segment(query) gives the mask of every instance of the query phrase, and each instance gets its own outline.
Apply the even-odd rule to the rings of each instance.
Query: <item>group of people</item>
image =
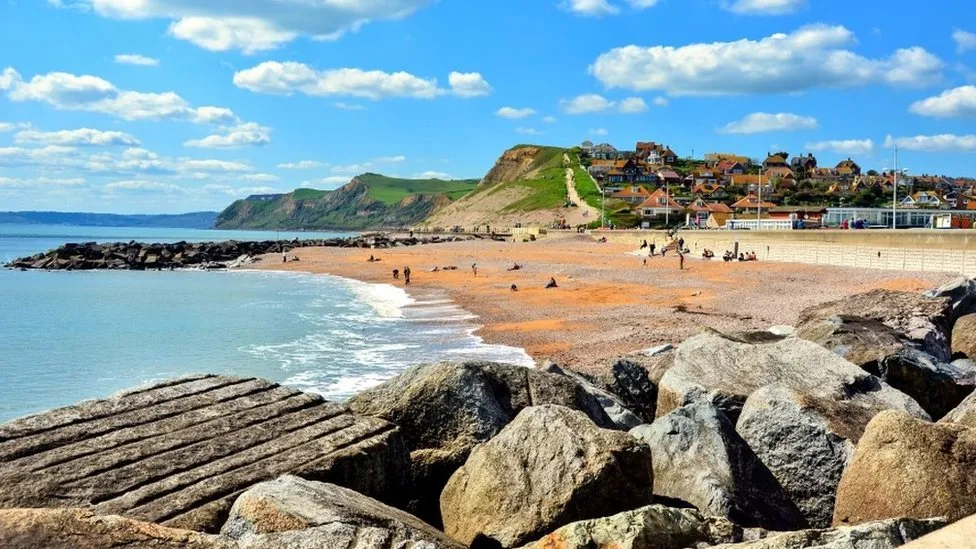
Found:
[[[746,253],[739,253],[738,258],[736,256],[734,252],[727,250],[723,256],[723,261],[727,262],[740,261],[738,262],[758,261],[757,254],[753,251]]]
[[[406,285],[409,285],[411,281],[411,268],[408,266],[401,269],[392,269],[392,275],[394,280],[400,280],[402,274]],[[554,277],[551,277],[549,282],[545,285],[545,289],[558,288],[558,285]],[[514,263],[513,266],[506,270],[509,272],[522,270],[523,266],[518,263]],[[474,277],[478,276],[478,265],[475,263],[471,266]],[[367,261],[371,263],[382,261],[378,258],[372,255]],[[510,288],[513,292],[518,291],[518,285],[512,284]],[[456,266],[449,266],[442,270],[457,270]],[[434,267],[429,272],[438,272],[442,269],[438,267]]]
[[[405,281],[405,285],[409,285],[411,281],[411,270],[408,266],[403,268],[403,276]],[[395,280],[400,280],[400,269],[393,269],[392,273]]]

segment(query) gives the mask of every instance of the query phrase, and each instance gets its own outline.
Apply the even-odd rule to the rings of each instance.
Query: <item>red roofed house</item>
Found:
[[[669,215],[678,215],[683,212],[683,208],[662,188],[656,190],[649,198],[638,206],[638,212],[641,217],[645,218],[663,216],[667,213]]]
[[[632,204],[639,204],[649,199],[652,195],[645,187],[635,185],[626,187],[610,195],[610,198],[625,201]]]
[[[748,195],[731,206],[736,212],[745,214],[761,212],[767,212],[776,206],[775,204],[765,201],[760,202],[759,198],[754,193],[750,192]]]
[[[730,217],[733,211],[729,206],[723,203],[714,202],[710,203],[705,201],[702,197],[697,197],[688,207],[689,214],[688,223],[700,227],[705,226],[708,222],[709,218],[716,214]],[[724,224],[724,219],[718,225],[720,226]]]

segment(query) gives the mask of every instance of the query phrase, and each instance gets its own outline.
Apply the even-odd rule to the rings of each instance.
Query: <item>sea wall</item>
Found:
[[[142,270],[165,269],[222,269],[245,262],[262,255],[286,253],[296,248],[311,247],[330,247],[380,249],[469,240],[482,238],[477,236],[458,235],[414,237],[392,237],[384,235],[364,235],[348,238],[316,239],[285,241],[237,241],[190,243],[185,242],[165,243],[116,242],[112,243],[70,243],[50,251],[15,260],[7,264],[6,268],[34,270]]]
[[[699,255],[706,247],[719,256],[727,250],[745,252],[755,251],[759,260],[892,270],[962,273],[971,276],[976,275],[976,231],[952,230],[914,230],[896,231],[874,230],[812,230],[808,231],[684,231],[680,233],[693,255]],[[639,246],[642,241],[655,242],[659,247],[668,240],[664,231],[607,231],[599,233],[611,242],[630,243]]]

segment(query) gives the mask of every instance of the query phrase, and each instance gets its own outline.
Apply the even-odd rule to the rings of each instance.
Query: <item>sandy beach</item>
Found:
[[[584,372],[603,373],[614,358],[666,343],[676,344],[708,327],[727,332],[769,329],[773,325],[793,324],[804,307],[877,288],[920,292],[950,279],[951,274],[897,272],[769,262],[727,263],[688,257],[683,272],[675,256],[648,258],[629,245],[596,242],[591,236],[576,236],[526,243],[475,241],[382,250],[322,248],[299,249],[289,254],[301,260],[282,265],[280,257],[268,256],[256,268],[331,274],[371,282],[392,283],[403,287],[403,280],[393,280],[392,269],[412,268],[412,284],[404,287],[416,297],[445,296],[477,316],[482,327],[478,334],[488,342],[523,347],[536,361],[549,360]],[[560,287],[544,289],[551,276]],[[517,271],[508,271],[516,262],[523,267]],[[371,253],[381,261],[368,263]],[[479,268],[476,277],[471,268],[475,262]],[[442,269],[454,265],[458,270]]]

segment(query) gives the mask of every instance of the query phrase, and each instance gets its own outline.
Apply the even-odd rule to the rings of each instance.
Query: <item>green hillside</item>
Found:
[[[499,212],[508,213],[520,211],[532,211],[558,208],[564,205],[566,194],[563,157],[569,150],[557,147],[525,145],[518,145],[511,150],[517,153],[521,149],[538,149],[531,161],[516,179],[483,186],[471,194],[471,200],[479,196],[488,197],[509,189],[519,189],[525,196],[517,201],[506,205]]]
[[[346,185],[334,191],[301,188],[284,195],[251,197],[236,201],[217,216],[215,227],[221,229],[254,229],[355,230],[406,227],[420,222],[436,211],[471,192],[477,186],[477,181],[469,180],[446,181],[434,179],[418,180],[386,177],[378,174],[365,174],[354,178]]]

